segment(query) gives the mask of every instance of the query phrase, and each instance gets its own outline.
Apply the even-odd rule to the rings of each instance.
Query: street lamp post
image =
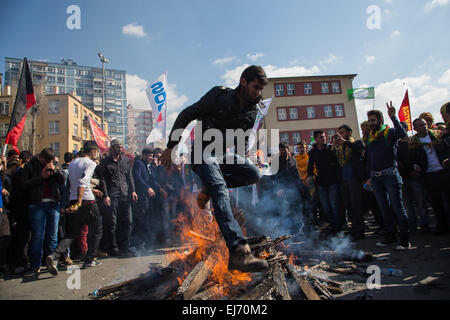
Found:
[[[102,63],[102,118],[102,130],[104,130],[104,118],[105,100],[105,78],[104,67],[104,63],[109,63],[109,61],[103,54],[99,53],[98,54],[98,55]]]

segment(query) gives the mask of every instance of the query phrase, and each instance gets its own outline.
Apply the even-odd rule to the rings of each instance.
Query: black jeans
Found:
[[[16,224],[12,234],[11,253],[12,255],[11,260],[11,264],[15,267],[23,266],[27,263],[28,259],[26,252],[27,245],[30,237],[30,228],[28,214],[28,209],[27,205],[17,205],[13,210],[14,217]]]
[[[450,176],[449,172],[445,170],[435,172],[427,173],[425,175],[425,187],[427,191],[430,198],[432,207],[438,224],[438,228],[445,230],[449,229],[450,225],[450,213],[443,202],[449,201],[450,197],[450,188],[449,184]]]
[[[130,199],[127,197],[111,197],[111,206],[109,207],[105,206],[105,226],[106,247],[112,251],[120,250],[125,252],[130,249],[130,240],[132,225],[132,216]]]
[[[260,178],[260,173],[258,168],[250,163],[248,159],[244,159],[238,155],[234,154],[226,154],[221,165],[216,157],[211,157],[207,159],[201,164],[197,164],[193,166],[194,172],[198,174],[203,184],[207,189],[212,201],[215,216],[220,229],[224,237],[228,249],[232,251],[238,246],[247,242],[238,223],[233,216],[228,189],[255,184]],[[227,164],[225,157],[230,157],[234,158],[233,164]]]
[[[88,244],[88,250],[85,257],[85,262],[91,263],[99,246],[102,235],[102,218],[96,202],[90,203],[86,202],[74,213],[66,214],[66,229],[67,233],[64,239],[60,241],[57,247],[53,253],[56,259],[59,259],[61,255],[65,255],[74,240],[79,238],[81,229],[84,224],[87,224],[89,231],[87,240]]]
[[[341,191],[343,198],[345,207],[347,211],[348,216],[352,224],[352,228],[351,233],[354,235],[364,234],[364,218],[362,202],[362,198],[363,192],[362,183],[354,177],[348,181],[344,181],[341,186]]]
[[[131,241],[133,245],[137,247],[144,245],[148,243],[150,239],[149,234],[149,222],[148,215],[152,214],[149,204],[150,204],[150,200],[147,195],[143,195],[139,194],[138,197],[138,202],[132,204],[132,228]]]

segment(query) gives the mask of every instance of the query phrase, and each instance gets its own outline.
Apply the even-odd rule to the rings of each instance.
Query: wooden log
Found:
[[[285,276],[282,268],[280,264],[276,263],[272,268],[272,276],[276,285],[276,289],[277,291],[280,295],[283,301],[284,300],[292,300],[289,293],[286,282]]]
[[[333,294],[342,294],[344,293],[343,289],[331,285],[327,285],[326,287],[329,292]]]
[[[220,291],[219,286],[217,285],[215,285],[201,292],[194,295],[191,300],[210,300],[217,296]]]
[[[190,300],[197,292],[201,287],[211,272],[211,261],[210,263],[211,257],[206,261],[200,261],[188,275],[184,280],[182,284],[178,289],[177,294],[178,299]]]
[[[316,278],[312,277],[311,278],[312,282],[314,286],[318,291],[329,299],[332,299],[333,297],[333,296],[324,285],[321,284]]]
[[[210,242],[214,242],[215,240],[211,238],[200,234],[191,230],[188,233],[200,239],[205,240]]]
[[[239,300],[259,300],[264,296],[266,296],[269,292],[273,292],[274,288],[276,285],[273,279],[270,277],[271,278],[267,278],[251,289],[246,293],[238,298],[236,299]]]
[[[301,290],[308,300],[320,300],[320,298],[316,292],[311,286],[308,281],[304,279],[296,273],[295,269],[292,265],[288,264],[285,264],[285,266],[288,271],[295,280],[300,287]]]
[[[119,283],[114,284],[98,289],[98,292],[97,297],[100,298],[105,296],[113,292],[120,290],[125,286],[135,284],[140,281],[144,281],[148,279],[149,277],[148,275],[144,275],[137,278],[130,279]]]

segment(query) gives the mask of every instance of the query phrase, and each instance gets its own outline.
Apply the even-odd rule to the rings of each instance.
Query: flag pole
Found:
[[[5,156],[6,155],[7,147],[8,145],[5,143],[2,155]]]

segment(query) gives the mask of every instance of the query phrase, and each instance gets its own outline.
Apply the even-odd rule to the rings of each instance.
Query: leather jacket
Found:
[[[178,116],[171,131],[167,145],[168,148],[174,148],[179,142],[172,137],[174,130],[180,129],[184,129],[191,121],[196,120],[201,121],[202,128],[202,133],[209,129],[218,129],[223,135],[223,152],[226,153],[226,129],[243,129],[244,132],[253,127],[258,111],[257,105],[263,97],[259,97],[256,101],[245,106],[241,106],[239,96],[239,87],[234,89],[218,86],[213,88],[207,93],[197,102],[183,110]],[[213,141],[203,141],[202,146],[202,150],[207,146]],[[244,145],[247,145],[247,137]],[[196,140],[202,137],[195,137]],[[193,147],[196,145],[193,142]]]

